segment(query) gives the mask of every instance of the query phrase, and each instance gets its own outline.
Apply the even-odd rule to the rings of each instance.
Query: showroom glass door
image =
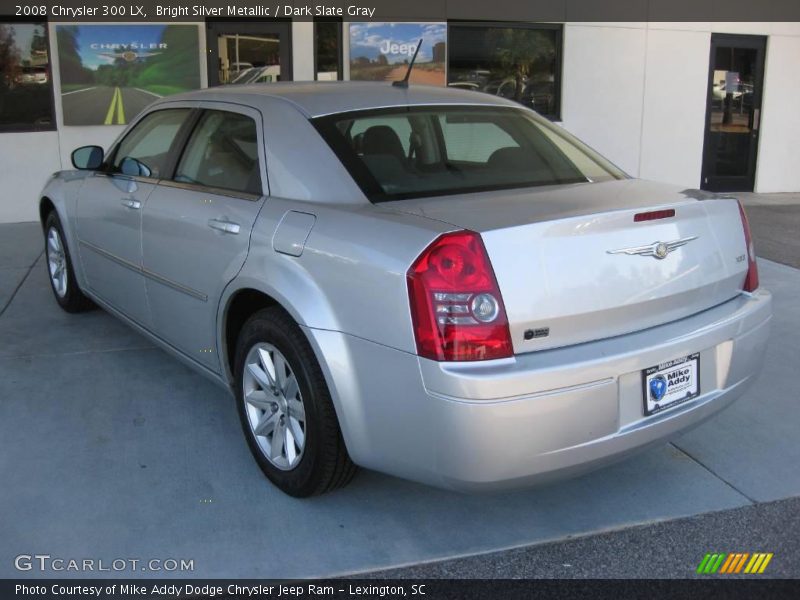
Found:
[[[701,188],[713,191],[753,191],[754,185],[760,121],[766,38],[759,36],[712,34],[707,101],[706,124]]]
[[[291,26],[289,22],[273,21],[267,22],[215,21],[207,21],[208,85],[212,86],[228,84],[261,83],[292,80],[291,49]]]

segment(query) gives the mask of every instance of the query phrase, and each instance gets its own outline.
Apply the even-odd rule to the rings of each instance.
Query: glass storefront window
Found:
[[[320,21],[314,21],[315,67],[315,79],[321,81],[338,80],[342,79],[342,56],[341,35],[342,23],[338,21]]]
[[[219,68],[219,82],[223,84],[267,83],[281,81],[280,56],[280,37],[278,33],[260,35],[248,34],[224,34],[218,36]]]
[[[514,100],[533,109],[550,119],[559,119],[560,113],[561,46],[562,30],[560,25],[531,25],[450,23],[448,37],[448,86],[494,94]]]
[[[50,130],[55,128],[53,113],[52,84],[47,29],[46,24],[40,23],[0,22],[0,131],[23,131]]]
[[[208,80],[209,87],[228,84],[261,84],[292,80],[291,43],[291,23],[287,21],[234,21],[227,19],[208,19],[206,23],[206,32]]]

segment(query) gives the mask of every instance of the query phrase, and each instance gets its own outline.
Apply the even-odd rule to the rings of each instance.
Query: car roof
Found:
[[[209,88],[169,97],[168,101],[188,101],[211,100],[234,102],[245,104],[260,104],[259,99],[279,99],[289,102],[308,117],[313,117],[350,111],[398,106],[444,104],[453,104],[521,107],[517,103],[489,94],[455,88],[411,84],[406,88],[394,86],[389,82],[369,82],[334,81],[330,82],[283,82],[259,84],[229,85]]]

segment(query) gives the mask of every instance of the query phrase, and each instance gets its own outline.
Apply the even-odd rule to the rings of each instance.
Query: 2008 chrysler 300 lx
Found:
[[[518,486],[595,467],[694,426],[731,403],[758,374],[771,320],[771,295],[760,287],[746,216],[737,201],[632,179],[567,133],[523,107],[497,97],[453,89],[357,83],[285,84],[209,89],[157,101],[132,123],[107,153],[92,145],[73,152],[74,170],[54,174],[40,200],[49,272],[56,300],[68,312],[99,304],[234,393],[246,439],[266,476],[286,493],[304,497],[347,484],[357,465],[440,486],[469,490]]]

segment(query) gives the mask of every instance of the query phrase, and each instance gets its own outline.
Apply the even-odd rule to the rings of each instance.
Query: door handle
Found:
[[[240,232],[240,225],[236,223],[230,221],[214,219],[210,219],[208,222],[208,226],[214,229],[224,232],[224,233],[237,234]]]
[[[141,208],[141,202],[131,199],[121,200],[121,204],[126,207],[132,209],[137,210]]]

